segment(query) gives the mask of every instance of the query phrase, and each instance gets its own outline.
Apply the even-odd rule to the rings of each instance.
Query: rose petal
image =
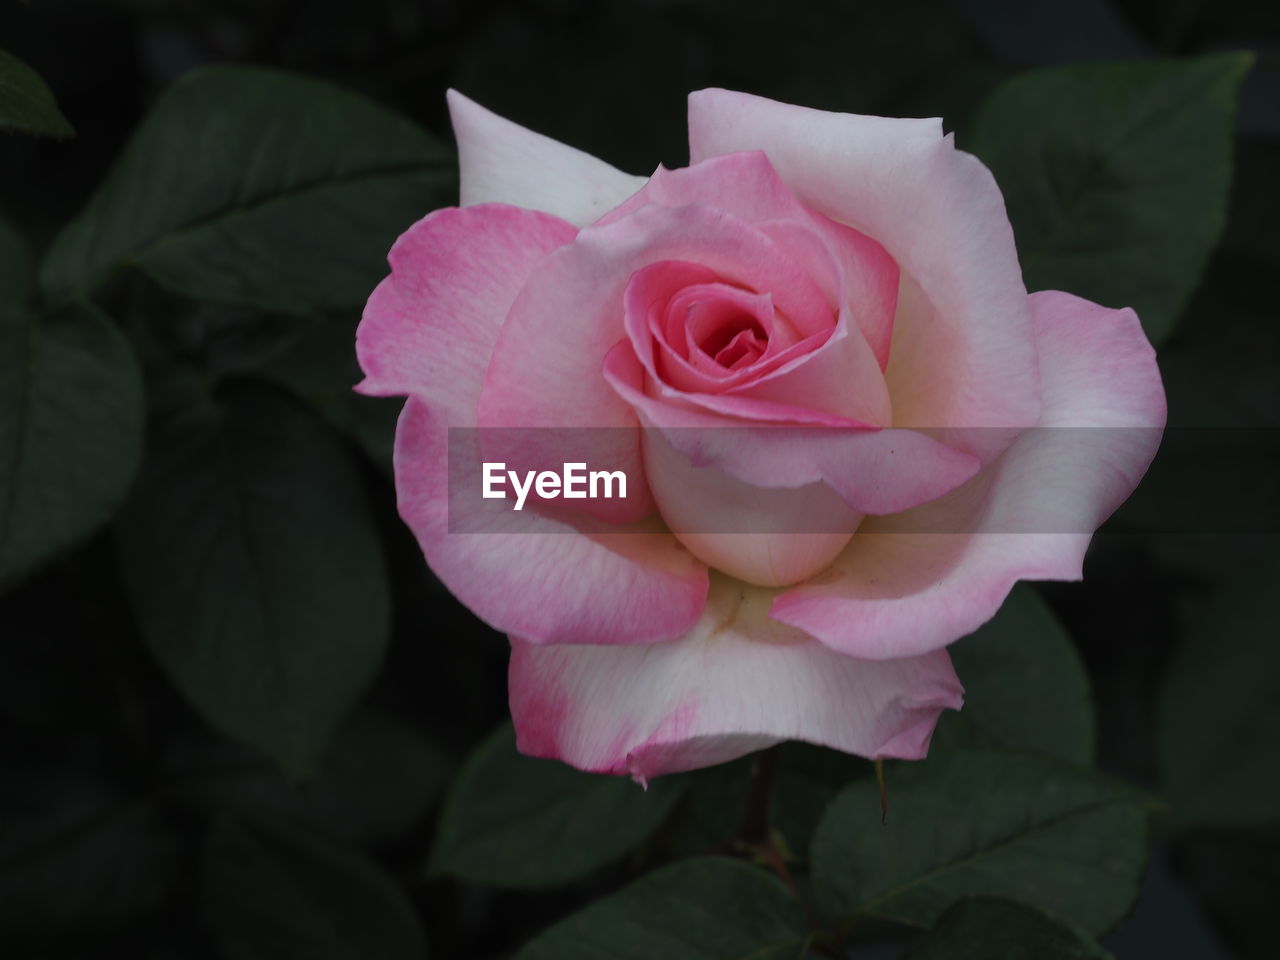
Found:
[[[1030,297],[1045,397],[1041,427],[1028,432],[968,485],[944,500],[898,516],[865,521],[840,559],[819,578],[778,595],[771,615],[806,631],[837,651],[866,658],[891,658],[925,653],[971,632],[992,616],[1018,579],[1075,580],[1081,577],[1084,554],[1093,532],[1132,491],[1153,459],[1165,420],[1165,400],[1155,356],[1132,310],[1111,310],[1064,293],[1046,291]]]
[[[433,570],[459,599],[493,627],[539,642],[622,643],[659,641],[682,634],[700,615],[707,587],[706,570],[669,535],[579,533],[531,510],[505,513],[502,533],[450,534],[450,522],[466,527],[466,515],[450,516],[449,463],[460,447],[449,447],[449,429],[474,427],[483,375],[504,318],[521,281],[550,252],[570,240],[576,231],[572,226],[547,215],[497,204],[438,211],[414,226],[396,244],[391,254],[392,273],[372,295],[357,334],[357,352],[367,377],[358,389],[372,395],[411,395],[397,430],[395,460],[397,493],[402,517],[414,532]],[[475,431],[461,430],[457,437],[474,449]],[[453,506],[481,505],[478,489],[475,500],[455,498]]]
[[[640,355],[651,355],[656,377],[683,392],[719,392],[760,374],[769,364],[780,362],[796,343],[796,334],[789,323],[775,313],[769,293],[757,294],[721,283],[715,274],[698,264],[662,260],[636,271],[628,282],[624,296],[625,325],[631,342]],[[694,329],[718,318],[707,311],[718,313],[720,319],[733,316],[754,317],[765,331],[769,341],[761,357],[749,367],[732,371],[714,362],[693,340]]]
[[[752,425],[705,410],[663,402],[645,394],[644,371],[626,341],[606,355],[605,378],[634,409],[647,429],[656,429],[697,467],[712,467],[749,484],[767,488],[795,488],[822,481],[834,490],[859,514],[893,514],[938,498],[968,481],[980,467],[975,457],[950,448],[923,434],[911,430],[873,429],[851,421],[799,421],[789,425]]]
[[[693,93],[688,97],[691,162],[747,150],[762,150],[801,203],[878,241],[902,269],[904,290],[913,284],[923,296],[899,304],[887,374],[894,408],[894,425],[926,428],[1024,426],[1037,423],[1039,408],[1036,362],[1016,250],[1000,192],[989,172],[972,156],[956,151],[937,120],[904,120],[833,113],[792,106],[744,94],[712,89]]]
[[[721,378],[711,376],[709,359],[703,365],[686,359],[673,346],[675,332],[670,321],[656,322],[653,312],[656,306],[667,310],[684,302],[684,290],[710,290],[714,275],[702,264],[678,261],[656,261],[637,270],[629,278],[624,295],[624,325],[636,355],[650,377],[645,391],[656,398],[748,420],[889,426],[891,416],[888,393],[882,375],[866,341],[851,330],[850,311],[842,306],[836,323],[817,300],[818,293],[811,280],[780,298],[784,305],[795,306],[797,292],[808,296],[794,326],[790,315],[779,309],[771,319],[759,315],[762,300],[772,306],[772,296],[738,291],[716,298],[723,301],[736,299],[738,316],[753,313],[762,327],[780,332],[779,341],[755,365]],[[755,251],[758,257],[778,253],[766,243]],[[795,325],[806,339],[796,342]],[[822,323],[813,323],[814,315],[822,315]],[[691,344],[684,355],[696,352]]]
[[[413,530],[431,568],[457,598],[494,629],[521,636],[530,642],[554,644],[649,644],[682,636],[704,608],[708,571],[668,533],[653,525],[612,532],[583,518],[571,526],[529,510],[501,513],[502,527],[487,510],[481,519],[483,533],[452,532],[451,526],[469,528],[468,506],[479,513],[486,504],[474,498],[448,498],[448,456],[458,456],[458,445],[449,446],[445,428],[418,400],[409,400],[397,429],[395,465],[399,512],[407,525]]]
[[[836,274],[825,284],[833,306],[847,308],[883,370],[888,361],[898,286],[898,267],[880,244],[855,230],[820,215],[799,202],[762,151],[752,150],[706,159],[687,168],[670,170],[660,167],[640,191],[600,221],[607,224],[648,204],[676,207],[697,203],[722,210],[749,224],[761,226],[787,254],[818,279],[835,268]],[[801,330],[801,336],[809,336],[814,330]]]
[[[771,292],[775,305],[792,319],[828,307],[806,272],[781,255],[769,240],[744,223],[710,208],[695,206],[678,208],[646,207],[618,221],[582,230],[575,241],[542,260],[514,302],[491,359],[480,404],[479,423],[487,427],[624,427],[600,436],[603,447],[591,461],[605,463],[637,479],[643,478],[637,439],[625,430],[637,424],[632,408],[608,386],[600,370],[603,357],[625,334],[622,309],[627,283],[638,269],[660,261],[695,259],[727,281]],[[530,461],[551,461],[553,457],[529,455]]]
[[[356,351],[366,378],[357,389],[372,396],[415,395],[429,401],[436,414],[456,426],[474,426],[483,377],[503,320],[522,283],[544,257],[573,240],[578,232],[572,225],[552,216],[498,204],[437,210],[412,226],[394,244],[388,258],[392,272],[372,293],[357,332]]]
[[[459,154],[461,205],[497,202],[550,213],[579,226],[585,226],[624,201],[645,183],[643,178],[625,174],[593,156],[524,128],[489,111],[452,89],[447,96]]]
[[[747,484],[719,470],[694,466],[686,456],[672,446],[659,430],[646,429],[642,436],[645,467],[653,497],[667,526],[692,553],[711,568],[753,584],[773,587],[798,583],[828,566],[843,550],[864,516],[851,508],[831,487],[819,482],[793,488],[768,488]],[[738,440],[748,439],[744,433],[737,433]]]
[[[921,758],[925,753],[940,711],[959,708],[963,693],[945,651],[905,660],[872,662],[842,657],[803,634],[767,618],[770,592],[716,577],[702,618],[686,636],[670,643],[640,649],[617,647],[538,647],[514,638],[508,684],[519,749],[528,755],[561,759],[583,770],[631,775],[643,783],[648,777],[720,763],[783,740],[798,739],[869,757]]]
[[[850,333],[851,326],[844,316],[826,342],[783,362],[760,376],[712,396],[686,395],[681,398],[728,416],[765,419],[802,420],[805,412],[811,411],[878,427],[892,425],[892,412],[886,384],[869,346],[856,332]],[[764,412],[770,407],[778,409],[777,415]],[[668,391],[660,390],[655,395],[669,396]]]

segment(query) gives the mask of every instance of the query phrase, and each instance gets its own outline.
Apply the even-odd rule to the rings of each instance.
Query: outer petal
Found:
[[[474,426],[483,377],[505,317],[521,285],[544,257],[574,239],[578,230],[556,217],[493,203],[468,209],[447,208],[434,212],[411,227],[395,243],[388,257],[392,272],[372,293],[357,332],[356,351],[366,378],[357,389],[372,395],[413,395],[428,401],[437,415],[453,426]]]
[[[494,502],[448,495],[448,460],[459,455],[458,443],[449,444],[445,428],[423,404],[411,398],[398,425],[394,459],[400,514],[416,535],[430,566],[458,599],[497,631],[521,635],[532,642],[555,644],[645,644],[672,639],[684,633],[704,609],[708,570],[682,547],[671,534],[654,527],[638,527],[615,532],[584,517],[571,526],[531,510],[503,513],[499,522],[485,507]],[[466,513],[468,506],[481,516],[474,521]],[[456,532],[476,527],[490,532]],[[472,445],[469,459],[480,456]]]
[[[887,376],[893,401],[895,425],[932,428],[1026,426],[1036,423],[1039,414],[1036,363],[1016,251],[1001,195],[990,173],[973,157],[955,150],[936,120],[902,120],[822,112],[722,90],[705,90],[689,95],[690,160],[760,148],[802,203],[879,241],[904,272],[904,292],[913,287],[921,296],[899,303]]]
[[[519,750],[533,756],[559,758],[583,770],[633,775],[637,780],[723,762],[786,739],[800,739],[868,757],[924,757],[940,711],[961,706],[962,691],[945,651],[899,661],[873,662],[846,658],[766,616],[770,592],[716,577],[703,617],[684,638],[648,648],[537,647],[513,638],[509,683]]]
[[[409,230],[391,250],[392,273],[371,296],[357,335],[357,351],[367,378],[358,389],[374,395],[411,395],[396,435],[396,484],[401,515],[414,532],[433,570],[460,600],[496,629],[544,642],[622,643],[664,640],[682,634],[700,615],[707,587],[706,570],[669,535],[579,533],[534,511],[506,513],[502,532],[478,534],[449,533],[451,519],[465,528],[467,517],[450,516],[449,457],[475,458],[475,430],[455,431],[462,445],[449,445],[449,428],[473,428],[486,366],[507,311],[522,282],[546,254],[572,239],[574,227],[547,215],[497,204],[435,212]]]
[[[1018,579],[1079,580],[1090,535],[1132,491],[1153,459],[1165,420],[1165,400],[1155,356],[1132,310],[1111,310],[1060,292],[1043,292],[1030,297],[1044,389],[1042,426],[1024,433],[999,459],[963,488],[943,500],[897,516],[866,521],[836,563],[821,576],[777,596],[771,615],[809,632],[834,649],[855,656],[885,659],[919,654],[942,647],[977,628],[994,614]]]
[[[549,213],[583,227],[618,205],[642,186],[645,179],[626,174],[586,153],[529,130],[488,111],[456,91],[448,91],[448,102],[458,147],[461,179],[461,203],[465,206],[481,203],[504,203]]]

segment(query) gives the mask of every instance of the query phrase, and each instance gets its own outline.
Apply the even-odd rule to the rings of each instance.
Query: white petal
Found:
[[[456,91],[449,90],[447,97],[458,148],[461,180],[461,204],[502,203],[549,213],[583,227],[624,201],[644,185],[644,178],[629,175],[586,153],[532,131],[492,113]]]
[[[897,661],[859,661],[839,654],[766,615],[772,592],[715,575],[703,618],[681,639],[642,647],[533,645],[514,638],[510,676],[511,704],[520,750],[530,755],[559,758],[581,769],[632,775],[638,779],[720,763],[786,739],[798,739],[865,756],[917,759],[925,755],[937,718],[944,708],[959,709],[962,691],[945,650]]]

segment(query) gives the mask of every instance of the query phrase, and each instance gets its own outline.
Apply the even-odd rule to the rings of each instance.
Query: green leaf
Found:
[[[1275,947],[1274,913],[1280,898],[1280,829],[1271,827],[1259,830],[1206,832],[1186,837],[1178,844],[1177,865],[1178,878],[1186,883],[1195,896],[1193,903],[1205,911],[1205,917],[1199,918],[1199,936],[1186,936],[1183,923],[1178,923],[1179,943],[1190,946],[1188,956],[1204,955],[1212,960],[1270,960]],[[1235,949],[1193,949],[1206,941],[1212,947],[1222,935]],[[1213,935],[1201,925],[1211,918]],[[1186,915],[1184,903],[1180,912]]]
[[[32,265],[26,241],[13,224],[0,215],[0,313],[25,301],[32,285]]]
[[[251,815],[266,814],[309,826],[316,831],[346,841],[369,845],[395,840],[422,818],[444,787],[449,766],[448,758],[416,729],[376,710],[361,710],[339,730],[318,765],[314,779],[293,784],[256,755],[221,737],[186,748],[170,765],[183,794],[203,806]]]
[[[1280,581],[1280,554],[1274,549],[1257,558],[1250,568],[1224,581],[1189,624],[1183,641],[1170,663],[1161,692],[1160,715],[1161,754],[1165,796],[1171,804],[1173,821],[1180,827],[1204,826],[1241,827],[1280,823],[1280,772],[1274,760],[1280,748],[1280,614],[1275,601],[1276,584]]]
[[[542,933],[516,955],[516,960],[759,960],[800,955],[806,930],[799,908],[782,885],[766,872],[737,861],[710,858],[688,860],[654,871],[614,895],[601,899]]]
[[[129,345],[106,317],[94,309],[76,306],[39,321],[27,316],[0,314],[0,585],[29,571],[82,538],[109,519],[126,492],[138,465],[143,431],[143,390],[140,372]]]
[[[664,820],[683,791],[683,781],[657,780],[646,790],[625,777],[583,773],[557,761],[525,757],[516,752],[514,732],[506,726],[487,739],[468,760],[446,798],[429,867],[432,873],[453,875],[470,881],[508,887],[539,887],[565,883],[619,858],[647,838]]]
[[[803,857],[809,849],[814,831],[826,807],[843,788],[854,781],[871,777],[874,771],[873,764],[863,758],[843,753],[833,749],[800,742],[789,742],[781,746],[776,778],[771,797],[769,823],[783,838],[789,851]],[[728,825],[732,830],[740,823],[740,819]],[[743,788],[739,796],[744,799],[747,791]]]
[[[354,322],[335,321],[308,321],[287,348],[257,370],[258,375],[286,386],[309,403],[332,425],[353,440],[378,468],[389,474],[392,468],[395,428],[404,404],[402,398],[370,397],[355,393],[352,387],[363,378],[354,349],[355,331]]]
[[[226,960],[423,960],[426,948],[413,910],[394,883],[365,858],[282,823],[255,822],[251,824],[224,819],[213,828],[204,853],[201,894],[204,913]]]
[[[386,254],[395,237],[430,210],[452,200],[456,173],[450,151],[409,121],[354,94],[313,79],[239,66],[196,70],[172,86],[158,102],[84,212],[57,238],[42,268],[41,285],[50,294],[95,288],[118,265],[137,266],[162,284],[194,298],[241,304],[284,313],[358,307],[387,272]]]
[[[931,749],[951,749],[953,745],[998,746],[1046,753],[1081,764],[1092,762],[1095,732],[1090,684],[1072,642],[1045,603],[1030,586],[1017,585],[993,620],[948,649],[965,690],[965,704],[962,712],[947,711],[940,720]]]
[[[981,106],[965,145],[990,166],[1004,194],[1017,241],[1025,282],[1029,290],[1061,289],[1115,308],[1130,306],[1137,311],[1149,336],[1158,343],[1169,335],[1223,230],[1231,171],[1231,142],[1237,90],[1251,59],[1234,53],[1187,60],[1075,65],[1027,73],[998,88]]]
[[[307,775],[340,721],[358,700],[379,667],[388,640],[389,600],[384,559],[358,467],[343,443],[296,401],[268,385],[232,381],[206,401],[205,408],[170,417],[154,431],[152,451],[118,526],[122,572],[146,642],[175,684],[209,723],[273,756],[291,776]]]
[[[0,49],[0,129],[64,139],[74,136],[75,131],[60,111],[53,94],[40,76],[22,61]]]
[[[140,788],[116,780],[97,742],[78,742],[67,758],[45,759],[36,769],[0,769],[0,943],[17,934],[33,934],[43,941],[51,934],[103,928],[151,911],[162,901],[181,869],[180,835],[176,826]]]
[[[814,829],[827,806],[841,790],[851,782],[873,776],[873,765],[863,758],[803,742],[793,741],[779,745],[767,820],[773,834],[789,856],[806,857]],[[730,849],[736,841],[744,820],[757,754],[719,765],[665,777],[684,783],[686,792],[673,821],[672,828],[663,832],[675,849],[685,854],[702,854]]]
[[[815,834],[812,857],[813,877],[820,903],[832,916],[879,917],[906,924],[930,926],[954,900],[973,895],[1005,896],[1033,904],[1096,934],[1108,929],[1125,913],[1136,895],[1146,853],[1146,809],[1136,793],[1095,773],[1038,755],[975,749],[944,755],[905,767],[900,764],[888,771],[888,819],[881,826],[879,793],[875,782],[854,783],[829,807]]]
[[[984,897],[959,901],[943,914],[926,939],[909,956],[908,960],[1110,960],[1111,955],[1092,940],[1065,924],[1032,907],[1012,901]]]
[[[682,855],[704,855],[729,849],[742,825],[751,784],[754,756],[747,756],[714,766],[668,775],[650,785],[670,781],[681,784],[684,795],[673,817],[671,828],[665,831],[675,851]],[[781,818],[776,806],[784,793],[780,786],[772,792],[769,823],[774,826]],[[784,748],[784,752],[792,746],[789,742]]]

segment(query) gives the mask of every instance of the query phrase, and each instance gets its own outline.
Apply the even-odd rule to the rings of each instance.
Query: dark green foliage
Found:
[[[1016,586],[992,621],[951,648],[953,662],[967,692],[965,709],[944,715],[935,734],[935,745],[945,747],[953,743],[989,744],[1037,751],[1079,763],[1089,763],[1093,758],[1094,720],[1088,679],[1072,642],[1038,594],[1026,585]]]
[[[244,823],[229,820],[216,823],[205,846],[200,893],[204,913],[227,960],[343,960],[354,957],[370,960],[422,960],[425,948],[411,907],[392,881],[364,858],[292,827],[270,822]]]
[[[1167,340],[1222,231],[1231,170],[1231,133],[1237,90],[1250,61],[1245,55],[1222,55],[1197,60],[1060,67],[1017,77],[987,99],[960,142],[990,165],[1007,199],[1028,290],[1063,289],[1110,307],[1134,307],[1153,341]]]
[[[909,960],[1108,960],[1112,956],[1085,936],[1047,915],[1024,904],[991,898],[975,898],[957,902],[944,913],[923,943],[910,954]]]
[[[75,131],[59,109],[52,92],[42,78],[26,64],[11,54],[0,49],[0,130],[62,138],[72,137]]]
[[[582,773],[557,762],[525,757],[516,752],[514,733],[507,726],[483,742],[461,770],[443,807],[430,870],[496,886],[537,887],[563,884],[620,857],[653,833],[682,795],[683,781],[667,777],[644,789],[627,778]]]
[[[181,843],[178,826],[151,796],[107,769],[88,751],[102,744],[89,740],[65,758],[48,759],[20,777],[10,775],[0,787],[0,928],[12,937],[38,939],[52,931],[62,935],[72,930],[99,931],[146,914],[162,901],[180,869]]]
[[[518,960],[648,960],[657,956],[670,960],[752,960],[798,954],[805,938],[805,927],[799,909],[780,882],[747,865],[723,859],[694,859],[653,872],[613,896],[601,900],[544,932],[518,953]]]
[[[121,501],[136,470],[142,442],[143,394],[140,372],[129,345],[110,320],[94,307],[77,305],[40,318],[27,310],[6,314],[0,309],[0,584],[28,572],[88,534],[108,520]]]
[[[1280,734],[1280,613],[1272,593],[1280,575],[1280,556],[1271,550],[1250,569],[1213,591],[1203,608],[1190,617],[1186,635],[1165,672],[1161,710],[1161,756],[1163,783],[1173,819],[1181,827],[1221,827],[1280,826],[1280,763],[1258,761],[1272,752]]]
[[[1107,931],[1126,913],[1136,894],[1146,855],[1144,801],[1132,791],[1097,774],[1039,755],[961,749],[906,768],[896,767],[889,772],[890,811],[882,827],[878,791],[872,781],[849,786],[827,810],[814,837],[813,872],[819,900],[830,915],[880,917],[911,925],[930,926],[956,898],[978,895],[1000,896],[1027,902],[1068,918],[1094,934]]]
[[[310,79],[266,71],[221,67],[195,71],[173,86],[155,106],[87,208],[56,240],[41,270],[41,286],[53,297],[93,289],[116,267],[135,266],[168,287],[193,297],[306,314],[316,309],[358,307],[385,270],[383,258],[392,241],[424,211],[449,202],[455,181],[450,153],[439,142],[403,118],[343,90]]]
[[[210,723],[268,753],[293,775],[308,774],[324,744],[376,674],[387,643],[389,600],[381,547],[368,509],[363,481],[347,449],[312,413],[272,387],[232,382],[204,399],[204,405],[158,423],[149,457],[119,524],[120,563],[145,640],[170,677]]]
[[[227,809],[248,816],[268,815],[305,824],[314,831],[363,845],[373,845],[394,840],[419,823],[441,793],[452,763],[420,730],[371,708],[357,713],[336,732],[312,779],[290,782],[270,761],[229,741],[198,738],[177,745],[167,768],[180,785],[182,798],[208,811]]]

